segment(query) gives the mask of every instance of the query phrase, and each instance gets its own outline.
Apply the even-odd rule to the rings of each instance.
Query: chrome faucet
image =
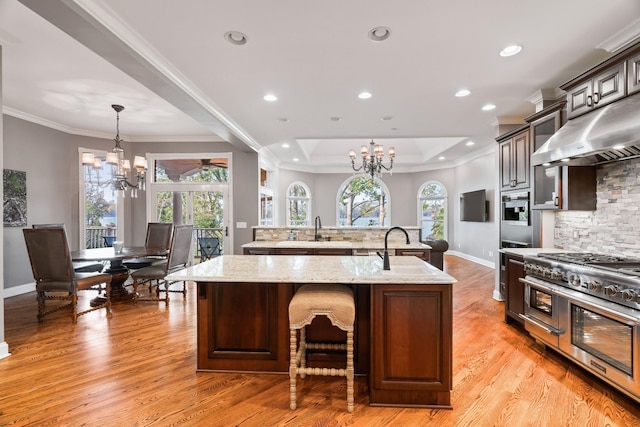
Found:
[[[318,233],[318,229],[322,228],[320,216],[316,216],[315,219],[314,242],[315,241],[319,241],[320,236],[321,237]]]
[[[390,263],[388,249],[388,236],[390,232],[396,229],[401,231],[405,234],[406,238],[406,244],[410,244],[409,236],[407,232],[404,228],[397,226],[391,228],[387,231],[385,235],[384,246],[384,255],[381,255],[379,251],[377,251],[378,256],[380,256],[383,260],[383,270],[390,270]]]

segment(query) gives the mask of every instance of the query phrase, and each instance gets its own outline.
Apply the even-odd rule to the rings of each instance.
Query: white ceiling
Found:
[[[451,166],[493,147],[496,123],[515,123],[536,110],[527,99],[542,89],[555,88],[610,55],[609,51],[640,34],[640,2],[636,0],[548,0],[526,1],[502,0],[397,1],[363,0],[134,0],[0,0],[0,42],[3,46],[3,112],[73,133],[114,138],[115,123],[114,103],[126,106],[120,121],[120,134],[126,141],[228,141],[237,146],[262,152],[282,167],[310,171],[349,172],[348,151],[372,140],[396,148],[396,169],[409,171]],[[379,26],[389,27],[392,36],[378,43],[368,39],[369,30]],[[249,42],[242,46],[232,45],[223,36],[228,30],[245,33]],[[512,42],[524,46],[520,55],[503,59],[497,53]],[[472,91],[469,97],[457,98],[453,94],[462,87]],[[356,95],[365,89],[374,95],[366,101]],[[278,96],[276,103],[262,100],[267,92]],[[498,106],[490,112],[480,110],[487,102]]]

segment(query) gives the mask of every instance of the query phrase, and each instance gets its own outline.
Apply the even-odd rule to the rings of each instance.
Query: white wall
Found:
[[[0,324],[0,359],[1,359],[9,355],[9,350],[8,345],[5,341],[4,324],[4,277],[4,264],[3,260],[4,256],[4,248],[0,246]],[[2,92],[2,47],[0,44],[0,110],[3,103]],[[4,145],[3,138],[4,133],[3,128],[3,115],[0,113],[0,150],[3,150]],[[0,156],[0,169],[3,169],[3,162],[4,156]],[[4,201],[3,190],[3,185],[0,189],[0,198]],[[4,227],[0,231],[0,239],[3,238]]]
[[[417,219],[417,191],[426,181],[436,181],[445,186],[448,194],[448,210],[447,239],[450,245],[450,249],[468,255],[470,259],[484,261],[488,265],[493,265],[498,256],[499,240],[498,223],[496,215],[497,153],[498,144],[495,149],[482,156],[457,167],[424,172],[383,174],[382,179],[389,189],[391,201],[391,226],[419,226]],[[308,185],[312,194],[312,216],[321,215],[323,225],[336,225],[336,197],[339,186],[353,174],[318,174],[281,170],[278,183],[280,192],[283,196],[279,201],[281,213],[285,211],[285,197],[287,188],[292,182],[301,181]],[[489,221],[485,223],[463,222],[459,220],[460,194],[464,192],[485,189],[490,203],[490,212]],[[284,214],[277,225],[284,225]]]

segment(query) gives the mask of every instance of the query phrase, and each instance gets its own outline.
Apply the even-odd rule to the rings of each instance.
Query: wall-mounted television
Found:
[[[488,221],[489,206],[489,202],[486,198],[486,190],[485,189],[463,193],[460,196],[460,221],[480,222],[484,222]]]

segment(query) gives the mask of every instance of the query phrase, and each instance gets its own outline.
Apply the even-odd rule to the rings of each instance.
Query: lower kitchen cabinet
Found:
[[[511,254],[505,254],[505,322],[508,323],[516,322],[523,325],[523,321],[520,316],[524,311],[524,284],[518,280],[525,276],[524,267],[524,257]]]
[[[396,249],[396,256],[416,256],[420,258],[426,262],[430,262],[430,250],[428,249]]]

